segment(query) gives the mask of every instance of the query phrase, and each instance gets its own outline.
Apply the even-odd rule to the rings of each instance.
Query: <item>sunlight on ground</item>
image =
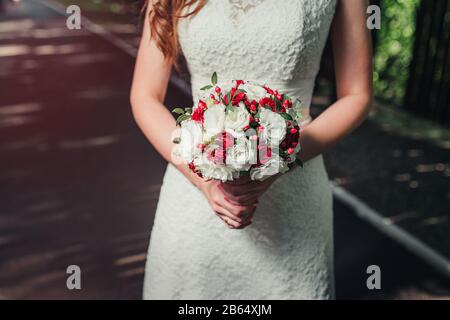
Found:
[[[42,110],[42,107],[40,103],[26,103],[22,104],[10,105],[4,106],[0,106],[0,116],[10,115],[14,115],[32,112],[36,112]]]
[[[8,21],[4,21],[0,22],[0,34],[5,33],[16,32],[19,30],[29,30],[33,28],[34,28],[35,24],[33,20],[29,19],[20,19],[22,20]]]
[[[24,55],[30,54],[31,50],[30,46],[24,45],[15,44],[11,45],[4,45],[0,46],[0,57],[10,57]]]

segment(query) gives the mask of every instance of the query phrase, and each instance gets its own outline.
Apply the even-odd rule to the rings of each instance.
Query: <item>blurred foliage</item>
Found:
[[[412,57],[413,51],[416,16],[416,12],[421,0],[382,0],[381,5],[382,17],[381,28],[378,32],[378,38],[375,58],[374,61],[374,76],[375,94],[377,97],[395,104],[400,105],[403,100],[409,75],[409,67]]]

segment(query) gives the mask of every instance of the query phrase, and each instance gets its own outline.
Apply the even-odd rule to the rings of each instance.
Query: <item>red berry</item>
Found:
[[[257,109],[258,108],[254,105],[251,105],[250,108],[251,111],[256,111]]]
[[[292,155],[295,151],[293,148],[290,148],[287,150],[288,154]]]
[[[217,86],[216,85],[215,91],[217,94],[221,93],[221,88]]]
[[[299,131],[295,128],[293,128],[290,130],[291,134],[295,134]]]
[[[276,98],[279,100],[283,100],[281,99],[283,98],[281,94],[277,93],[279,94],[276,94]]]
[[[211,99],[215,100],[215,97],[212,93],[210,96]]]
[[[292,106],[291,100],[290,102],[287,98],[285,101],[284,99],[283,106],[287,108],[293,107]]]
[[[288,121],[287,124],[288,127],[292,126],[292,122],[290,121]]]
[[[291,145],[294,149],[298,144],[297,142],[292,142]]]

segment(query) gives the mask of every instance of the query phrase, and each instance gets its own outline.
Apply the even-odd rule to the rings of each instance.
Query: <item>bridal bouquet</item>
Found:
[[[241,80],[235,80],[228,83],[218,84],[217,74],[213,73],[211,83],[200,89],[202,93],[196,107],[183,109],[177,108],[172,111],[178,115],[177,124],[181,126],[180,135],[173,140],[177,145],[176,154],[189,164],[190,169],[202,178],[229,181],[248,175],[253,180],[262,180],[279,173],[285,173],[296,163],[302,165],[296,156],[300,149],[299,141],[300,133],[299,121],[301,117],[299,100],[294,103],[287,95],[265,86]]]

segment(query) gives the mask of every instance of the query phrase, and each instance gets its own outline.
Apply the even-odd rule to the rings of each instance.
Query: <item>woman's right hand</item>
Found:
[[[220,181],[210,180],[208,181],[202,181],[199,186],[199,188],[203,193],[217,216],[225,222],[231,229],[242,229],[250,225],[252,222],[253,215],[256,209],[256,204],[246,205],[236,205],[229,202],[226,198],[225,194],[220,187]]]

